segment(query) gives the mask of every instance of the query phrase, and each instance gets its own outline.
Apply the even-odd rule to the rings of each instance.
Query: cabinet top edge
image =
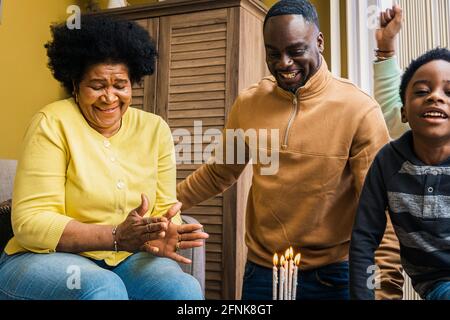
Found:
[[[248,8],[264,17],[269,9],[259,0],[222,0],[218,1],[214,0],[169,0],[166,1],[120,8],[102,10],[93,14],[103,14],[116,15],[133,19],[157,17],[178,14],[188,13],[207,10],[239,7]]]

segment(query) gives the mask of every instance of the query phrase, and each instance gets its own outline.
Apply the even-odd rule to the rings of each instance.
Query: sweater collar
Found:
[[[328,84],[332,77],[331,73],[328,69],[328,65],[321,54],[321,63],[319,68],[315,74],[307,81],[305,85],[297,90],[295,95],[298,99],[302,99],[310,97],[315,95],[321,92]],[[277,90],[284,95],[294,96],[292,92],[284,90],[277,83]],[[276,79],[272,77],[274,80],[276,84]]]
[[[414,165],[419,166],[428,166],[416,156],[414,149],[413,139],[413,135],[411,129],[402,136],[397,140],[391,142],[392,148],[402,155],[402,157],[409,161]],[[443,166],[447,167],[450,166],[450,159],[448,159],[442,163],[437,166],[439,167]]]

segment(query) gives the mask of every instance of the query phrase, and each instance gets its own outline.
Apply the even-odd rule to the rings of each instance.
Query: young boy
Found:
[[[446,49],[434,49],[413,61],[403,75],[400,91],[403,104],[401,121],[409,123],[411,129],[399,139],[385,146],[376,157],[367,176],[361,196],[350,247],[350,294],[353,299],[374,299],[374,292],[372,286],[374,258],[374,253],[381,241],[386,224],[385,210],[388,209],[395,231],[399,239],[401,250],[402,265],[411,279],[415,289],[423,299],[450,299],[450,51]]]

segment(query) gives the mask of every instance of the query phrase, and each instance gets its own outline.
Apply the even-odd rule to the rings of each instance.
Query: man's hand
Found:
[[[403,12],[402,8],[398,5],[394,5],[391,9],[386,9],[386,11],[380,13],[380,28],[376,32],[376,38],[378,49],[382,51],[395,51],[395,42],[396,38],[402,27],[403,23]]]

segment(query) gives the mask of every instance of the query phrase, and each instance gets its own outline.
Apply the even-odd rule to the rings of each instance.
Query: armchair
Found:
[[[11,223],[11,204],[5,201],[12,198],[12,191],[14,178],[16,170],[17,162],[16,160],[8,160],[0,159],[0,252],[3,252],[5,245],[13,235]],[[192,264],[188,265],[180,264],[183,271],[195,277],[199,282],[204,294],[205,290],[205,247],[196,248],[181,250],[182,255],[192,260]],[[183,215],[182,216],[183,223],[199,223],[195,219],[189,216]]]

